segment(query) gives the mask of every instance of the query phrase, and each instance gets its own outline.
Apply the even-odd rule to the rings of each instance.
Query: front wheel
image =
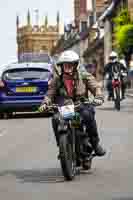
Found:
[[[60,136],[59,143],[60,159],[61,166],[63,174],[66,180],[72,180],[74,178],[75,172],[73,160],[73,156],[72,145],[69,140],[69,138],[67,134],[64,134]]]
[[[115,103],[115,107],[119,112],[120,110],[120,88],[115,88],[115,92],[114,90],[115,94],[115,100],[114,98]]]

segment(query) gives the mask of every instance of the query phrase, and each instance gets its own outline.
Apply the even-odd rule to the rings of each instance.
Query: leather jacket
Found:
[[[75,102],[81,100],[79,99],[83,97],[87,97],[87,98],[91,95],[101,98],[103,101],[104,99],[103,91],[101,83],[97,82],[94,76],[87,72],[81,72],[83,73],[77,72],[77,73],[73,79],[75,84],[75,89],[73,97],[69,97],[63,83],[63,80],[61,75],[58,75],[54,76],[50,83],[47,94],[44,98],[42,104],[47,103],[45,104],[57,103],[59,104],[63,101],[73,100]]]

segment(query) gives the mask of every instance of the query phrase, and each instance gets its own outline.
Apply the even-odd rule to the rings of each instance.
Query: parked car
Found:
[[[40,63],[15,63],[7,66],[3,68],[1,68],[0,73],[0,110],[1,116],[4,112],[5,113],[9,116],[14,112],[36,111],[40,105],[48,89],[48,84],[52,76],[52,64]]]

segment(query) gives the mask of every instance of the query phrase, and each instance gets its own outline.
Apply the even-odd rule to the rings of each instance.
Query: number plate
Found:
[[[16,90],[17,93],[32,93],[37,91],[37,88],[35,87],[17,87]]]
[[[68,106],[63,106],[59,108],[59,111],[63,117],[64,118],[72,118],[73,117],[75,113],[74,109],[74,105],[66,105]]]

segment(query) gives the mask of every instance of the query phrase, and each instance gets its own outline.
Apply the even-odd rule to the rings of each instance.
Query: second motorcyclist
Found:
[[[125,97],[125,94],[126,84],[125,80],[122,74],[124,73],[127,74],[127,68],[120,62],[119,62],[118,58],[118,54],[114,51],[113,50],[109,56],[109,62],[105,65],[104,72],[104,77],[105,75],[109,76],[107,78],[107,86],[108,96],[108,100],[111,100],[113,97],[113,91],[112,84],[113,72],[120,72],[121,76],[122,88],[122,99],[126,98]]]

